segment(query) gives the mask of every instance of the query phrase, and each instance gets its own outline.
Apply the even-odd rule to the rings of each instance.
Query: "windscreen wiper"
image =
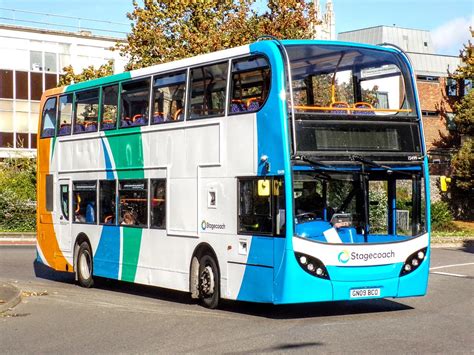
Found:
[[[394,171],[392,168],[386,165],[380,164],[370,159],[362,157],[363,156],[357,155],[350,155],[349,157],[351,161],[357,161],[370,166],[375,167],[377,167],[386,170],[388,174],[392,174]],[[413,175],[404,171],[398,171],[397,169],[397,173],[403,174],[404,175],[411,176]]]
[[[310,159],[309,159],[303,155],[299,155],[291,157],[294,160],[299,160],[307,163],[314,167],[319,168],[323,168],[327,170],[332,170],[337,171],[336,167],[323,163],[314,161]]]

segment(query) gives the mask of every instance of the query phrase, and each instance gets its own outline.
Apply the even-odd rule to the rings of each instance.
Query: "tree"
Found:
[[[102,65],[97,69],[92,65],[86,68],[79,74],[75,74],[72,65],[63,68],[64,75],[60,76],[60,78],[58,86],[62,86],[103,77],[111,75],[114,73],[114,65],[112,60],[109,60],[107,63]]]
[[[126,69],[130,70],[210,52],[250,43],[265,34],[273,35],[279,38],[308,38],[312,35],[311,23],[315,19],[313,3],[302,0],[268,0],[267,7],[263,14],[258,14],[252,7],[256,0],[222,0],[218,1],[200,0],[166,1],[152,0],[144,0],[143,6],[139,5],[137,1],[133,1],[134,11],[126,15],[132,21],[131,30],[125,43],[117,43],[115,47],[123,57],[127,57],[129,61]]]

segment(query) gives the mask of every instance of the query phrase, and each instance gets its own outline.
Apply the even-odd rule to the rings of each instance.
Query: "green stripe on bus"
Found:
[[[134,282],[136,274],[142,235],[142,228],[123,228],[123,249],[122,272],[121,279],[124,281]]]
[[[82,90],[84,89],[97,87],[102,85],[106,85],[111,83],[115,83],[121,81],[131,79],[131,75],[129,71],[122,73],[97,79],[93,80],[70,85],[65,87],[65,92],[68,93],[74,91]]]
[[[140,127],[123,128],[123,135],[121,131],[104,131],[107,140],[110,147],[113,158],[112,167],[117,173],[118,179],[144,179],[144,164],[143,143],[141,131]],[[134,282],[140,251],[142,230],[138,228],[123,228],[123,235],[122,274],[122,280]]]

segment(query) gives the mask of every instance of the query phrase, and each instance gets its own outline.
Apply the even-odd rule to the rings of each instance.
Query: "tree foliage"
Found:
[[[35,217],[36,205],[36,162],[34,159],[26,158],[9,158],[0,163],[0,230],[9,231],[34,231],[36,221]]]
[[[64,74],[60,78],[58,86],[63,86],[71,84],[103,77],[111,75],[114,73],[114,64],[112,60],[109,60],[107,63],[102,65],[97,69],[92,65],[86,68],[79,74],[75,74],[72,65],[63,68]]]
[[[282,38],[309,38],[312,32],[311,21],[314,17],[313,3],[302,0],[268,0],[266,12],[259,14],[253,9],[254,0],[222,0],[218,1],[202,0],[167,1],[151,0],[144,0],[142,7],[137,1],[133,2],[134,10],[126,16],[132,21],[131,30],[125,43],[117,43],[115,48],[129,61],[126,69],[130,70],[210,52],[246,44],[256,40],[260,35],[267,34]]]

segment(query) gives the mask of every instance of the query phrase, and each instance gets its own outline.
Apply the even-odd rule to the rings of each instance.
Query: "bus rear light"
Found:
[[[426,254],[427,248],[424,248],[410,255],[405,262],[400,273],[400,277],[408,274],[412,272],[418,268],[421,264],[425,258]]]
[[[326,268],[322,262],[318,259],[304,254],[299,253],[295,253],[298,262],[302,268],[304,270],[308,273],[314,276],[325,279],[330,279]]]

